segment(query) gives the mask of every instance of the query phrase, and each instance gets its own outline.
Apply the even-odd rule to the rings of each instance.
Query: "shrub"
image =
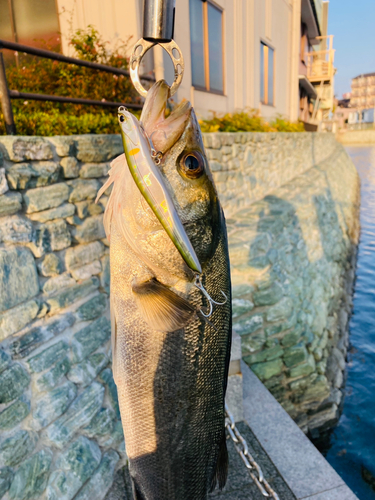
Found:
[[[16,112],[14,116],[17,133],[19,135],[40,135],[44,136],[77,134],[98,133],[106,134],[119,133],[119,128],[115,111],[113,109],[112,114],[102,112],[100,113],[88,113],[77,115],[61,112],[55,108],[48,111],[33,111],[29,113],[24,113]],[[6,134],[5,126],[2,114],[0,112],[0,135]]]
[[[141,103],[140,97],[134,88],[129,77],[113,74],[38,57],[19,54],[19,65],[13,64],[7,66],[7,77],[9,88],[17,91],[99,100],[116,101],[120,103]],[[70,43],[74,48],[78,58],[111,66],[124,69],[128,68],[127,50],[130,38],[125,42],[119,42],[113,50],[109,51],[107,42],[105,42],[94,27],[89,26],[84,30],[78,30],[70,36]],[[77,116],[86,114],[115,115],[115,108],[104,108],[100,106],[93,106],[34,101],[12,100],[13,111],[17,116],[18,121],[23,121],[20,113],[31,116],[36,112],[52,112],[52,117],[58,116],[53,112],[57,110]]]
[[[238,132],[242,131],[249,132],[304,132],[304,125],[300,122],[294,123],[284,119],[282,116],[277,116],[274,120],[269,123],[264,120],[259,114],[259,110],[251,110],[240,111],[233,113],[228,113],[222,116],[214,115],[212,119],[204,120],[200,120],[200,124],[202,132]]]

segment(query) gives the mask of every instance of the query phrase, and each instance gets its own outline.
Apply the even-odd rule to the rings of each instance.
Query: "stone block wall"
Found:
[[[227,218],[241,209],[262,198],[290,180],[326,159],[334,152],[337,146],[337,142],[332,134],[288,133],[212,133],[203,135],[207,155]]]
[[[0,499],[21,500],[41,498],[65,500],[102,500],[112,483],[114,471],[126,457],[116,389],[111,373],[110,326],[108,310],[109,278],[109,251],[102,224],[102,216],[107,198],[103,197],[97,206],[93,200],[107,173],[110,160],[122,152],[121,139],[116,136],[81,136],[77,137],[0,137]]]
[[[109,287],[109,251],[102,224],[106,195],[95,205],[94,199],[107,174],[110,160],[122,152],[120,136],[87,135],[63,137],[0,137],[0,500],[23,500],[35,498],[103,500],[112,482],[114,472],[126,458],[116,390],[111,373],[110,330],[108,301]],[[242,357],[305,431],[325,428],[337,419],[348,342],[347,323],[350,312],[355,249],[358,232],[358,179],[353,164],[330,134],[245,134],[205,134],[204,139],[213,173],[227,218],[234,294],[233,307],[234,330],[242,337]]]
[[[333,425],[339,416],[345,372],[345,361],[348,344],[348,320],[352,305],[352,288],[355,272],[356,251],[359,229],[359,179],[355,167],[343,148],[331,134],[211,134],[204,137],[219,193],[227,218],[233,292],[233,328],[242,337],[242,357],[304,431],[316,436],[319,432]]]

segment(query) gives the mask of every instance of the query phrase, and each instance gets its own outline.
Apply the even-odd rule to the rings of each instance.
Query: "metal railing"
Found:
[[[130,109],[142,109],[142,105],[133,103],[115,102],[103,100],[95,100],[43,94],[37,94],[8,89],[6,74],[2,49],[6,49],[28,54],[61,62],[89,68],[93,70],[97,70],[119,75],[125,76],[130,78],[130,72],[124,69],[88,61],[66,56],[62,54],[42,49],[27,46],[18,43],[0,40],[0,100],[4,117],[7,134],[16,135],[16,130],[12,108],[11,99],[24,99],[86,105],[96,105],[106,107],[117,107],[123,105]],[[144,75],[139,78],[147,81],[156,82],[153,76]]]
[[[327,81],[334,77],[335,72],[334,63],[334,55],[335,51],[333,48],[333,35],[317,37],[318,40],[321,40],[321,45],[326,46],[329,41],[328,48],[322,50],[307,52],[305,54],[305,58],[307,69],[307,78],[313,82]]]

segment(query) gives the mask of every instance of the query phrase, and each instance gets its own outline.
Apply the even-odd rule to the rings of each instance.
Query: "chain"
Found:
[[[275,500],[280,500],[279,497],[266,480],[260,467],[254,459],[249,451],[246,441],[240,433],[235,424],[235,421],[226,404],[225,405],[225,414],[226,412],[225,426],[229,436],[232,440],[236,449],[245,465],[248,470],[250,476],[264,497],[271,497]]]

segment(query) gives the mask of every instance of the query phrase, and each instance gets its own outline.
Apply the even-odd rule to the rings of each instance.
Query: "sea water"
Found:
[[[361,230],[353,301],[354,306],[350,324],[350,345],[348,353],[347,376],[343,412],[337,426],[330,437],[329,449],[324,453],[329,462],[354,492],[360,500],[375,500],[375,492],[362,477],[364,467],[372,475],[375,488],[375,146],[354,146],[346,148],[358,171],[361,182],[361,203],[360,214]]]

